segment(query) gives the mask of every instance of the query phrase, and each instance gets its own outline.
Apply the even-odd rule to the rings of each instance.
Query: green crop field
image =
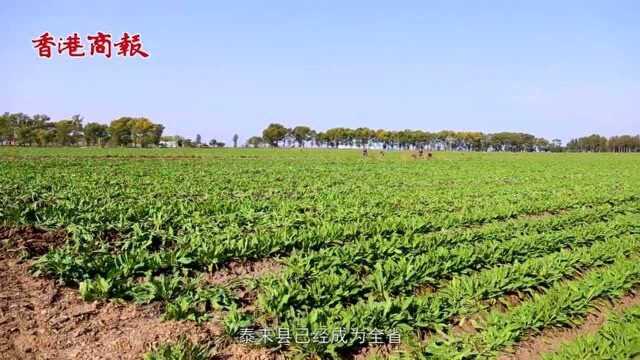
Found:
[[[519,356],[525,345],[535,346],[537,337],[553,338],[566,327],[577,333],[590,316],[615,315],[601,333],[586,334],[538,351],[537,356],[568,358],[612,355],[617,347],[638,356],[637,329],[620,329],[625,309],[611,310],[622,301],[635,302],[634,290],[640,283],[640,154],[462,153],[436,152],[431,160],[415,158],[410,152],[370,152],[366,159],[356,150],[244,149],[37,149],[0,147],[0,221],[4,255],[28,265],[29,276],[50,283],[89,304],[107,304],[157,310],[158,323],[186,323],[195,329],[211,326],[221,329],[214,337],[195,339],[176,330],[165,342],[151,341],[143,347],[147,358],[209,358],[230,353],[237,358],[422,358],[463,359]],[[604,338],[609,331],[622,335]],[[143,357],[140,352],[123,357]]]

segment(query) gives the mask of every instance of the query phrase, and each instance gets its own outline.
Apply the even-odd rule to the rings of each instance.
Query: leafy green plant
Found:
[[[208,360],[213,358],[215,354],[214,349],[209,345],[205,345],[193,343],[184,336],[179,338],[179,340],[173,343],[162,344],[144,355],[144,360]]]
[[[621,312],[615,312],[610,315],[604,325],[594,334],[589,334],[583,335],[572,342],[564,345],[557,351],[553,353],[544,355],[545,360],[596,359],[635,359],[640,357],[640,306],[636,305]]]
[[[242,311],[236,306],[231,306],[228,310],[224,318],[223,323],[226,336],[233,337],[239,333],[242,328],[249,328],[252,324],[252,317],[246,313]]]

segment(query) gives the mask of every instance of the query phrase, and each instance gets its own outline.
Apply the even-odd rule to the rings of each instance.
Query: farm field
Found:
[[[0,355],[8,358],[245,359],[329,358],[346,359],[599,358],[622,352],[638,355],[640,298],[634,294],[640,282],[640,154],[463,153],[435,152],[432,160],[413,158],[410,152],[370,152],[366,159],[356,150],[246,149],[41,149],[0,147]]]

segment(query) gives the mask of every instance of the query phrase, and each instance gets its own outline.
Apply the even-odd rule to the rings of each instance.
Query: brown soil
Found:
[[[76,290],[57,286],[52,280],[34,277],[28,274],[29,262],[21,262],[10,252],[2,250],[0,254],[0,359],[138,359],[157,344],[175,341],[183,334],[195,342],[212,342],[223,343],[222,329],[215,320],[200,325],[186,321],[162,321],[160,307],[156,304],[143,306],[106,301],[87,303],[80,299]],[[250,348],[236,343],[219,349],[217,358],[230,359],[275,359],[280,357],[267,349]]]
[[[256,278],[268,273],[276,273],[282,269],[282,265],[275,259],[267,259],[269,258],[253,261],[232,261],[226,264],[220,269],[212,273],[208,273],[205,279],[208,283],[215,284],[227,284],[238,279],[245,279]]]
[[[26,251],[30,256],[42,255],[53,248],[64,244],[67,235],[65,231],[61,230],[53,231],[47,231],[32,226],[10,227],[0,227],[0,240],[5,251],[10,252],[17,252]]]
[[[456,319],[453,326],[451,328],[451,334],[455,336],[461,336],[464,334],[475,334],[478,332],[479,324],[484,321],[488,313],[486,310],[481,312],[475,313],[463,318]],[[427,337],[429,333],[424,333],[422,337]]]
[[[521,295],[516,294],[507,294],[496,299],[493,299],[482,301],[482,310],[464,317],[456,317],[453,321],[453,325],[451,328],[451,333],[456,336],[460,336],[464,334],[477,334],[481,324],[486,320],[487,315],[494,311],[505,312],[514,307],[519,305],[522,301]],[[428,334],[426,332],[422,335],[426,337]]]
[[[510,309],[519,305],[523,302],[523,298],[527,295],[521,294],[510,293],[500,297],[496,299],[492,299],[483,301],[483,303],[488,309],[488,311],[493,311],[506,312]]]
[[[612,305],[607,303],[595,312],[589,314],[581,325],[573,328],[556,328],[545,330],[540,334],[527,340],[520,342],[511,354],[503,354],[498,358],[503,360],[510,359],[524,360],[535,359],[540,359],[543,354],[558,350],[562,345],[573,341],[577,338],[581,336],[593,334],[597,332],[605,322],[610,312],[620,312],[629,307],[640,304],[640,296],[634,293],[632,293],[618,300]]]
[[[233,290],[235,294],[243,305],[243,309],[250,312],[255,310],[255,301],[257,298],[257,294],[255,290],[248,287],[244,280],[253,279],[257,278],[266,274],[279,272],[283,266],[275,259],[262,259],[254,261],[233,261],[226,264],[222,268],[215,272],[206,274],[204,279],[207,283],[214,284],[218,284],[230,286]]]
[[[373,346],[368,346],[361,349],[349,357],[353,360],[363,360],[375,358],[382,358],[380,359],[388,358],[393,355],[398,355],[401,351],[399,345],[383,344],[385,345]]]
[[[429,294],[435,293],[437,290],[436,286],[431,285],[427,284],[429,285],[425,285],[417,287],[414,291],[415,296],[426,296]]]
[[[539,220],[543,220],[550,217],[558,215],[567,213],[569,211],[566,209],[560,209],[562,210],[549,211],[545,211],[538,213],[532,213],[520,215],[516,216],[516,218],[520,220],[521,219],[526,221],[530,220],[534,221]]]

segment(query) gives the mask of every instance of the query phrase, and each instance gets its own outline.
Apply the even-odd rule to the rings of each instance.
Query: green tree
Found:
[[[263,130],[263,139],[270,145],[274,147],[278,147],[278,142],[282,141],[286,136],[288,131],[283,125],[275,123],[271,123],[267,128]]]
[[[23,113],[16,113],[10,115],[10,121],[9,121],[13,128],[13,138],[17,145],[32,145],[35,141],[35,121],[29,116]]]
[[[103,124],[93,122],[88,124],[84,127],[84,131],[85,143],[89,146],[96,145],[101,146],[106,143],[109,137],[108,126]]]
[[[376,133],[375,131],[368,128],[362,127],[358,128],[353,131],[355,139],[357,140],[357,145],[362,147],[366,147],[368,144],[370,140],[374,139]]]
[[[13,120],[11,116],[8,112],[6,112],[0,116],[0,144],[8,143],[12,143],[14,139],[14,125],[12,121]]]
[[[298,145],[300,147],[304,147],[304,143],[309,140],[310,140],[310,136],[312,132],[311,128],[307,126],[296,126],[296,127],[292,129],[291,133],[295,141]]]
[[[156,146],[159,146],[165,127],[161,124],[154,124],[152,130],[146,135],[145,142],[148,144],[152,144]]]
[[[600,152],[607,151],[607,139],[603,136],[596,134],[592,134],[592,135],[575,139],[573,139],[567,143],[567,147],[570,151],[589,152]]]
[[[49,118],[47,116],[43,116],[43,117],[39,119],[40,123],[35,131],[35,140],[38,146],[47,146],[51,144],[55,143],[56,135],[56,130],[55,123],[49,122]],[[34,118],[38,117],[36,115]]]
[[[73,128],[73,122],[70,120],[61,120],[55,123],[55,140],[58,145],[63,146],[68,146],[71,142],[71,131]]]
[[[154,125],[149,119],[145,118],[134,118],[129,122],[130,126],[131,135],[133,142],[134,146],[146,147],[149,143],[149,139],[153,132]]]
[[[179,135],[175,135],[174,137],[176,142],[177,147],[183,147],[185,140],[185,138]]]
[[[133,142],[131,130],[131,126],[130,122],[133,121],[133,118],[127,117],[121,117],[121,118],[114,120],[110,123],[109,130],[110,135],[111,133],[111,138],[110,138],[112,145],[117,146],[127,146]]]
[[[149,145],[159,145],[164,130],[164,126],[160,124],[155,124],[148,119],[143,117],[139,118],[126,117],[122,117],[113,121],[112,121],[109,127],[109,132],[111,136],[111,143],[116,146],[127,146],[131,145],[136,146],[145,147]]]
[[[71,120],[61,120],[55,123],[55,140],[57,144],[61,146],[65,146],[74,145],[78,143],[82,136],[82,118],[78,115],[74,115]]]
[[[253,136],[247,140],[247,146],[250,146],[256,148],[263,144],[263,140],[262,138],[257,136]]]

